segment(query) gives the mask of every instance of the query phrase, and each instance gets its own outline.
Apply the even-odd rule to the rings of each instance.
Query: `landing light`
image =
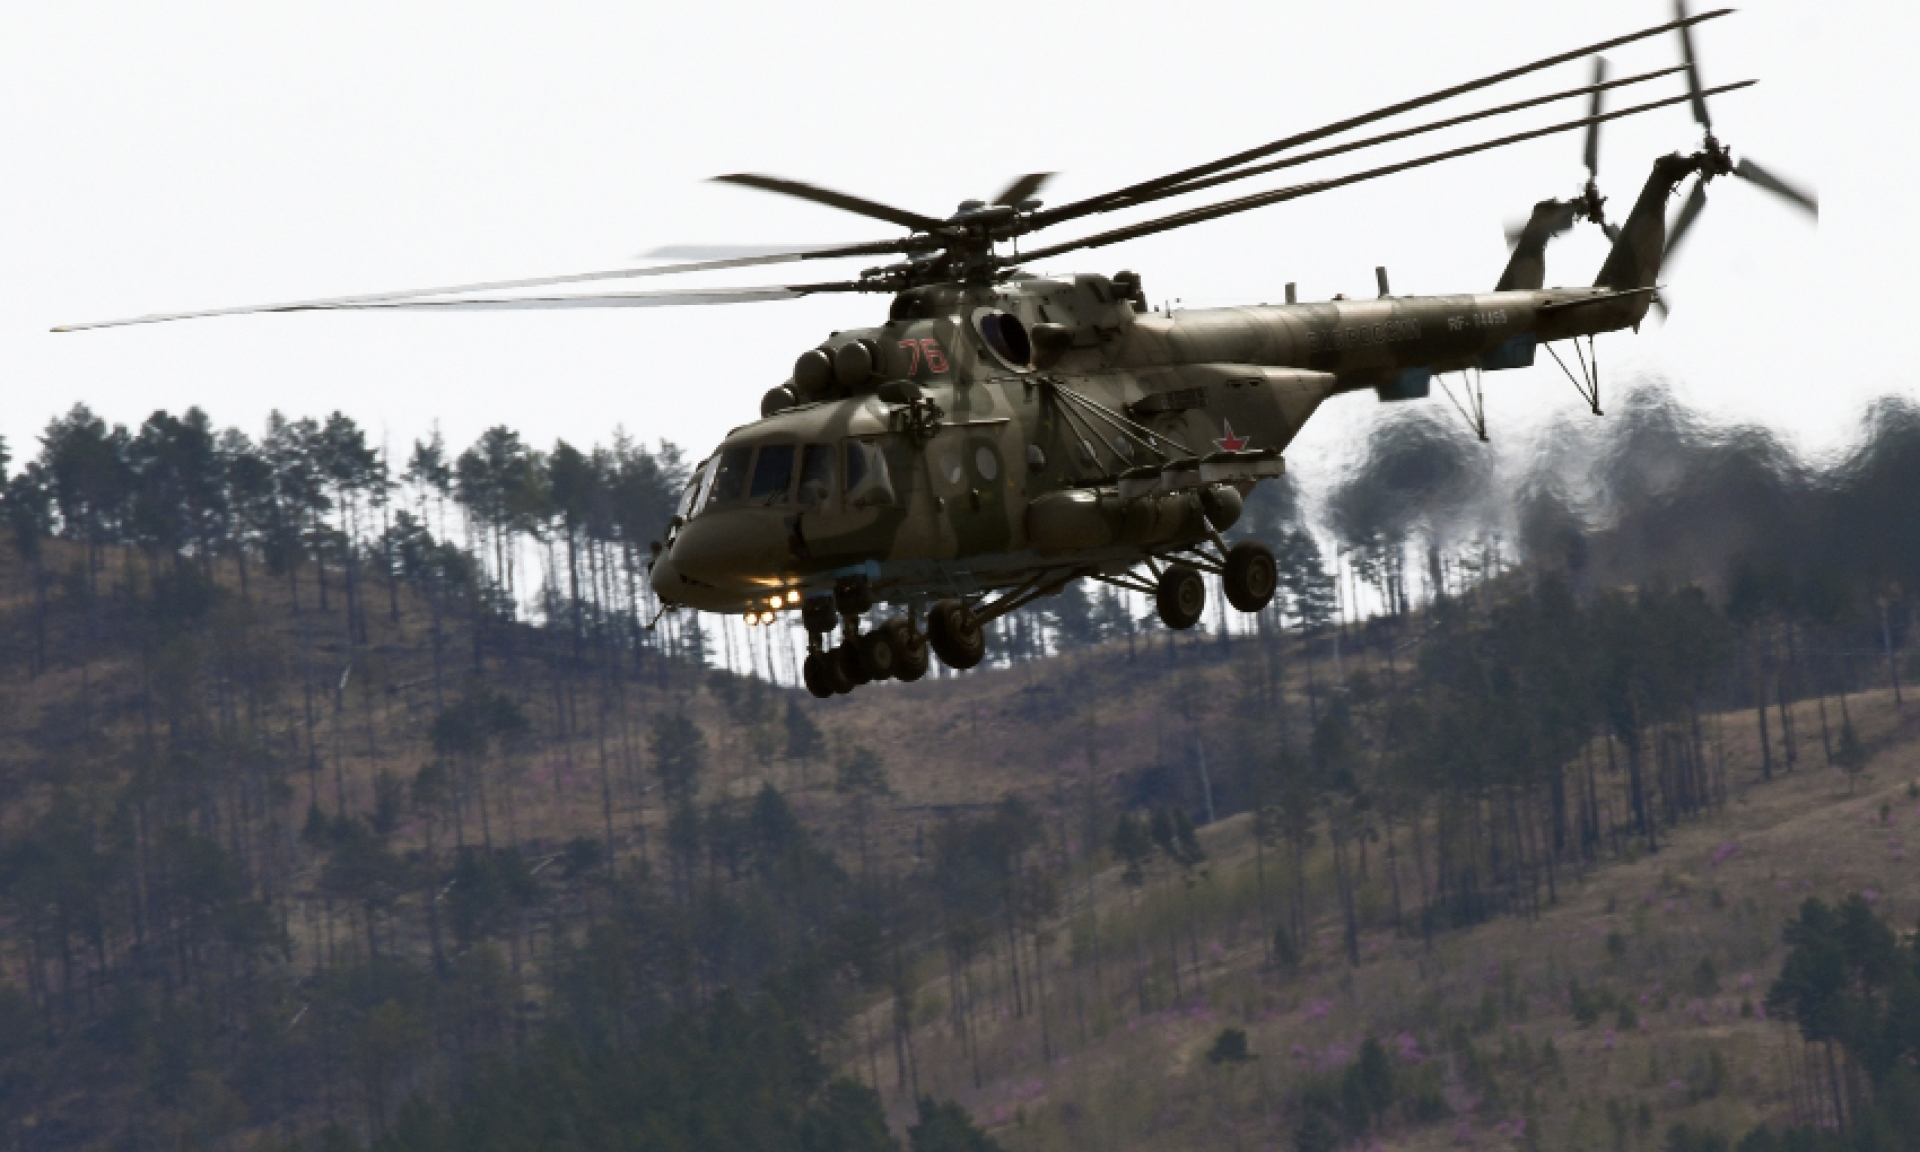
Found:
[[[797,589],[788,591],[786,597],[787,604],[798,604],[801,599],[801,594]]]

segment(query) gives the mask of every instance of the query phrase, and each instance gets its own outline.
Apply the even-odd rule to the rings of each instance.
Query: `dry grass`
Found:
[[[980,1030],[981,1087],[974,1088],[968,1056],[944,1021],[919,1031],[916,1054],[920,1089],[960,1098],[1016,1152],[1064,1149],[1291,1147],[1296,1117],[1287,1102],[1302,1087],[1343,1069],[1369,1034],[1385,1041],[1403,1078],[1429,1077],[1455,1115],[1443,1121],[1377,1133],[1379,1147],[1533,1146],[1555,1148],[1655,1147],[1673,1122],[1709,1125],[1736,1136],[1765,1119],[1780,1124],[1796,1115],[1791,1061],[1801,1058],[1790,1028],[1765,1019],[1761,1002],[1781,958],[1778,929],[1806,897],[1869,891],[1896,926],[1920,915],[1920,881],[1905,856],[1920,809],[1909,785],[1920,773],[1920,714],[1897,720],[1889,693],[1868,693],[1851,700],[1852,718],[1878,754],[1854,785],[1823,766],[1812,704],[1799,708],[1803,746],[1798,770],[1762,784],[1740,767],[1728,806],[1714,817],[1669,831],[1659,852],[1558,877],[1558,900],[1533,921],[1505,917],[1425,943],[1377,927],[1363,937],[1364,963],[1347,968],[1331,915],[1320,922],[1300,974],[1287,978],[1268,970],[1253,909],[1249,820],[1237,816],[1203,832],[1214,860],[1201,939],[1203,994],[1188,986],[1179,1007],[1136,1014],[1129,922],[1114,874],[1102,875],[1098,890],[1109,944],[1101,990],[1083,964],[1084,1001],[1077,1001],[1067,966],[1049,974],[1051,1060],[1043,1059],[1039,1021],[1000,1013]],[[1223,1027],[1244,1028],[1259,1059],[1243,1066],[1212,1066],[1203,1056]],[[1164,958],[1164,932],[1185,931],[1172,894],[1142,906],[1151,956]],[[1718,718],[1729,763],[1753,764],[1754,748],[1739,741],[1749,715]],[[1587,1027],[1571,1015],[1571,980],[1612,1005]],[[908,1106],[889,1049],[880,1056],[880,1084],[901,1121]],[[1492,1075],[1492,1089],[1476,1083],[1449,1039],[1463,1034]],[[922,1018],[944,1006],[944,977],[921,991]],[[1167,1003],[1169,964],[1158,963],[1153,1003]],[[862,1050],[846,1066],[866,1078],[873,1065]]]

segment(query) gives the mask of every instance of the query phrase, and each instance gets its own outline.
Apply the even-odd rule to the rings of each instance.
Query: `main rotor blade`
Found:
[[[300,306],[272,309],[266,311],[400,310],[455,311],[557,310],[595,308],[633,308],[740,303],[796,299],[813,294],[864,290],[855,282],[806,285],[700,289],[572,296],[405,300],[401,301]]]
[[[1576,59],[1729,14],[1732,9],[1721,9],[1618,37],[1458,85],[1282,139],[1217,160],[1036,214],[1037,226],[1044,226],[1100,211],[1104,205],[1116,200],[1139,200],[1147,194],[1172,185],[1183,184],[1255,161],[1277,152],[1336,135],[1355,128]]]
[[[712,244],[668,245],[649,250],[639,255],[640,259],[657,259],[699,261],[745,259],[786,254],[791,254],[806,258],[811,254],[826,253],[841,249],[858,248],[856,243],[821,243],[788,245]],[[866,251],[849,251],[846,256],[874,254]],[[814,254],[811,258],[826,258]],[[890,246],[889,251],[899,250]]]
[[[1686,102],[1690,97],[1677,96],[1586,118],[1503,137],[1341,177],[1282,188],[1176,214],[1023,253],[1019,261],[1024,263],[1082,249],[1095,248],[1191,225],[1440,162],[1585,127],[1596,120],[1602,123]],[[1710,90],[1709,95],[1750,87],[1757,81],[1744,81]]]
[[[842,256],[873,255],[902,251],[901,241],[884,241],[836,248],[781,252],[679,264],[502,281],[412,290],[405,290],[262,305],[240,306],[64,325],[53,329],[54,333],[232,315],[351,307],[420,298],[458,295],[488,291],[506,291],[609,279],[637,278],[796,262]]]
[[[1032,198],[1051,177],[1053,173],[1035,173],[1022,176],[1010,185],[992,202],[996,205],[1016,206]]]
[[[1705,180],[1696,180],[1694,187],[1669,232],[1664,256],[1664,260],[1670,260],[1706,205]]]
[[[1817,219],[1818,215],[1817,199],[1813,194],[1797,188],[1762,168],[1744,156],[1733,170],[1733,175],[1773,192],[1802,208]]]
[[[1699,72],[1689,29],[1692,21],[1688,21],[1686,0],[1675,0],[1675,9],[1684,62],[1687,73],[1694,118],[1704,131],[1711,133],[1712,129],[1711,119],[1701,88]]]
[[[1678,65],[1593,86],[1585,86],[1462,115],[1407,129],[1403,129],[1304,153],[1163,189],[1134,200],[1125,200],[1097,210],[1101,213],[1123,209],[1330,157],[1526,109],[1581,95],[1596,94],[1602,90],[1629,86],[1670,75],[1681,70]]]
[[[1589,113],[1589,118],[1601,116],[1603,109],[1603,100],[1608,62],[1604,56],[1595,56],[1594,78]],[[1597,120],[1589,126],[1586,137],[1584,153],[1585,165],[1589,173],[1589,183],[1596,183],[1599,154],[1599,125]]]
[[[940,220],[873,201],[796,181],[756,174],[730,174],[712,178],[717,182],[725,182],[802,199],[891,223],[917,231],[931,231],[943,225]]]

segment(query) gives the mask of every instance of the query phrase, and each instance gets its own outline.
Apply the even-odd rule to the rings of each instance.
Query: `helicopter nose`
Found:
[[[670,563],[676,574],[708,586],[752,594],[767,578],[777,578],[787,556],[782,547],[785,538],[777,517],[770,518],[753,511],[710,513],[685,525],[679,532],[668,555],[661,558]]]
[[[682,583],[678,569],[673,563],[669,554],[663,553],[656,556],[648,566],[648,584],[657,599],[665,604],[678,604],[682,598],[677,594],[678,586]]]

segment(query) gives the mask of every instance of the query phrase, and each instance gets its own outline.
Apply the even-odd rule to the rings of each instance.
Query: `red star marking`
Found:
[[[1237,452],[1242,450],[1250,444],[1250,438],[1235,436],[1229,422],[1223,421],[1223,437],[1214,441],[1217,447],[1229,452]]]

